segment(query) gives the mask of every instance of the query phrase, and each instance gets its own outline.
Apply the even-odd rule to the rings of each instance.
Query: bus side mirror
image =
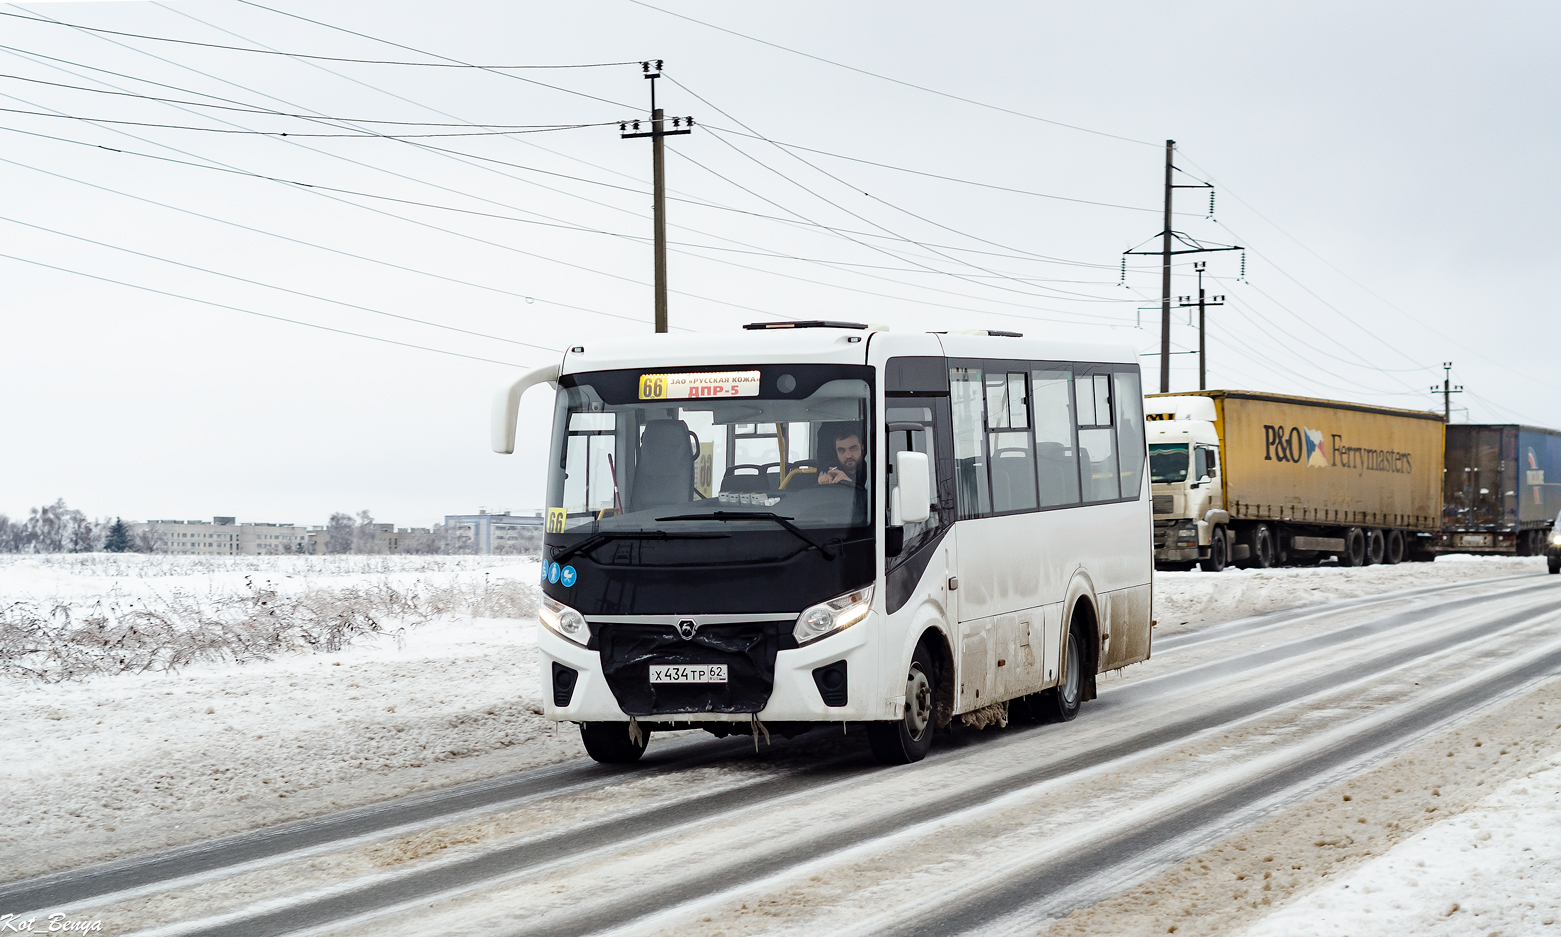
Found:
[[[929,519],[932,494],[930,463],[928,454],[911,451],[899,451],[894,458],[894,476],[898,480],[899,508],[898,523],[920,523]]]
[[[553,365],[528,372],[497,392],[492,403],[490,426],[491,447],[495,453],[512,454],[515,448],[516,430],[520,400],[526,390],[539,383],[548,383],[556,387],[560,371],[560,365]]]

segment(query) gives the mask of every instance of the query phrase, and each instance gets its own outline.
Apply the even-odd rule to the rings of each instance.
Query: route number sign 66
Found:
[[[668,374],[642,374],[639,380],[639,400],[668,400],[725,397],[750,397],[758,395],[760,387],[760,371],[676,373]]]

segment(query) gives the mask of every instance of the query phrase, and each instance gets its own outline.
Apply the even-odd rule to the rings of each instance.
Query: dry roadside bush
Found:
[[[491,618],[525,618],[536,614],[536,585],[484,575],[480,582],[429,583],[420,579],[402,587],[385,577],[371,583],[342,587],[313,587],[296,594],[282,593],[247,576],[244,591],[205,595],[178,589],[134,598],[117,589],[87,605],[63,600],[14,602],[0,609],[0,675],[55,682],[103,674],[174,670],[192,663],[229,660],[237,663],[264,660],[281,653],[339,651],[364,635],[394,633],[400,645],[405,628],[425,624],[441,616],[462,615]]]

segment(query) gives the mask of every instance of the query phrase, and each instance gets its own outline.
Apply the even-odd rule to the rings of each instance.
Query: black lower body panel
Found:
[[[776,657],[784,634],[789,638],[792,621],[703,625],[693,637],[684,640],[673,626],[605,623],[595,628],[605,680],[625,714],[638,717],[685,713],[756,713],[766,706],[773,689]],[[648,676],[651,665],[727,665],[727,683],[651,684]]]

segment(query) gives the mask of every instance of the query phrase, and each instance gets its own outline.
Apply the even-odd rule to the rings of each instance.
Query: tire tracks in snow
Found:
[[[584,829],[574,826],[469,858],[409,872],[366,887],[280,902],[257,914],[232,914],[162,930],[166,933],[260,935],[281,934],[389,913],[400,906],[489,887],[504,879],[568,861],[582,861],[595,850],[622,850],[637,839],[664,837],[678,822],[704,824],[879,772],[877,768],[805,769],[757,789],[721,793],[695,792],[685,802],[653,807],[629,817],[612,816]],[[843,849],[871,843],[910,827],[975,808],[1016,791],[1086,771],[1270,711],[1533,621],[1552,610],[1547,604],[1542,612],[1530,607],[1404,647],[1106,744],[1051,760],[1046,764],[902,809],[891,822],[875,821],[831,831],[815,840],[742,859],[713,877],[659,883],[659,903],[677,905],[706,898],[712,893],[744,888],[759,880]],[[1237,654],[1230,659],[1185,670],[1191,686],[1219,678],[1220,670],[1242,661],[1236,671],[1317,654],[1347,641],[1363,641],[1409,625],[1499,599],[1515,600],[1550,588],[1536,585],[1437,603],[1273,647]],[[557,935],[589,933],[639,920],[645,914],[645,897],[625,893],[549,923],[539,921],[526,933]],[[1134,701],[1136,683],[1103,693],[1101,711],[1145,704],[1176,689],[1169,674],[1140,682],[1157,685]],[[939,763],[962,757],[968,749],[928,761]],[[1026,733],[1003,741],[1015,744],[1034,738]]]

